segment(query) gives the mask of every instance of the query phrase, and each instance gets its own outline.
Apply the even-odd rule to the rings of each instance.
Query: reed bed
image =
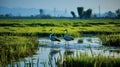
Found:
[[[108,46],[113,46],[120,47],[120,35],[116,34],[111,34],[113,35],[101,35],[100,37],[103,43],[103,45]]]
[[[54,31],[57,36],[62,36],[64,34],[63,30],[66,29],[70,30],[69,31],[69,35],[70,34],[73,36],[78,37],[82,35],[80,34],[95,34],[93,35],[98,34],[107,34],[105,35],[114,34],[118,34],[120,33],[119,28],[120,30],[120,20],[118,19],[90,19],[86,20],[86,19],[81,20],[77,19],[73,20],[74,19],[0,19],[0,35],[15,35],[22,36],[20,35],[25,36],[48,36],[50,32],[49,31],[50,28],[56,29]]]
[[[94,54],[92,48],[91,50],[91,46],[89,46],[89,47],[91,54],[92,55],[90,55],[85,52],[79,52],[81,53],[76,52],[76,55],[67,55],[65,54],[64,56],[63,67],[119,67],[120,65],[120,57],[111,56],[107,55],[109,56],[105,56],[102,54],[96,55]]]
[[[77,56],[75,57],[71,56],[67,56],[66,61],[64,61],[63,66],[66,67],[119,67],[120,65],[120,57],[118,58],[113,57],[109,57],[101,56],[102,55],[98,56],[95,56],[95,57],[83,55],[84,56]]]
[[[4,66],[9,63],[16,61],[18,61],[22,58],[26,57],[27,56],[32,56],[36,51],[38,47],[38,42],[37,38],[33,37],[29,37],[15,36],[0,36],[0,64],[2,64]]]

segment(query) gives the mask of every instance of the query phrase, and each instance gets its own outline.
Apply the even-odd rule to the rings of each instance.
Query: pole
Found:
[[[100,8],[101,10],[100,5],[100,0],[98,0],[99,4],[98,9],[99,7],[99,18],[101,16],[101,12]]]

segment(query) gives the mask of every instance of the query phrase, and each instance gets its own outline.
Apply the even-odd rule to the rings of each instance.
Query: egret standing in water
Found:
[[[67,29],[63,30],[65,31],[65,34],[63,38],[64,38],[64,40],[68,42],[68,46],[69,45],[69,41],[74,40],[74,38],[73,37],[68,35],[68,30]],[[66,47],[66,42],[65,45]]]
[[[53,45],[55,40],[56,41],[60,42],[60,38],[59,40],[56,36],[53,35],[53,31],[54,30],[50,29],[51,34],[49,36],[50,40],[53,41]]]

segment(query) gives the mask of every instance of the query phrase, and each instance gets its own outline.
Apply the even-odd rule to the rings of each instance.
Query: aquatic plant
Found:
[[[103,45],[108,46],[117,46],[115,47],[119,46],[120,48],[120,35],[116,35],[112,34],[114,35],[106,35],[108,36],[104,35],[101,35],[100,37],[103,43]]]
[[[19,61],[21,57],[22,58],[28,56],[30,56],[36,52],[38,44],[38,42],[37,38],[33,37],[28,37],[14,36],[0,36],[0,61],[1,63],[0,64],[4,64],[2,65],[4,66],[9,63],[13,63],[13,61]]]
[[[109,57],[101,56],[89,57],[91,56],[81,56],[77,57],[67,57],[67,59],[64,64],[66,64],[66,66],[64,67],[71,67],[75,66],[76,67],[81,67],[79,66],[84,67],[119,67],[120,63],[120,58]]]

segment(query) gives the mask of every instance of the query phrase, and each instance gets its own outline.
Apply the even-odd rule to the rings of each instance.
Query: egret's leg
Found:
[[[52,41],[52,45],[54,45],[54,41]]]
[[[54,45],[54,41],[51,41],[51,45]]]
[[[66,47],[66,40],[65,42],[65,49]]]
[[[54,40],[53,42],[53,47],[54,45]]]
[[[69,47],[69,40],[68,42],[68,49]]]
[[[66,46],[66,42],[65,40],[65,44]]]

